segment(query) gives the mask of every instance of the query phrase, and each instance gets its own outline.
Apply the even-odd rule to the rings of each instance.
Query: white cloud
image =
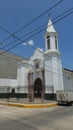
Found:
[[[22,45],[27,45],[27,43],[22,43]]]
[[[29,40],[28,44],[31,46],[33,46],[34,45],[34,41],[33,40]]]
[[[34,45],[34,41],[33,40],[29,40],[26,44],[25,42],[21,44],[24,45],[28,45],[28,43],[31,47],[32,46]]]

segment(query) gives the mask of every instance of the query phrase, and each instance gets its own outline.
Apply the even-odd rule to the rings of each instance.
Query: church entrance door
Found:
[[[39,98],[41,98],[42,92],[42,80],[39,78],[37,78],[34,83],[34,97]]]

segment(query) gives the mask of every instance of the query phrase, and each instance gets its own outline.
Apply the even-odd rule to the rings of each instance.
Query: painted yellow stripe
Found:
[[[17,107],[30,108],[46,108],[50,107],[57,106],[57,103],[53,103],[43,104],[25,104],[13,103],[0,103],[0,104],[5,105]]]
[[[57,106],[57,102],[50,103],[40,104],[27,104],[15,103],[2,102],[0,102],[1,105],[4,105],[17,107],[30,108],[45,108],[50,107]]]

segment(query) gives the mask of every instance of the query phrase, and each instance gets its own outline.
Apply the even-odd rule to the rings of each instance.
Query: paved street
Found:
[[[59,106],[47,108],[40,108],[36,109],[24,108],[15,107],[5,106],[0,105],[0,130],[73,130],[73,106],[67,107],[63,106]]]

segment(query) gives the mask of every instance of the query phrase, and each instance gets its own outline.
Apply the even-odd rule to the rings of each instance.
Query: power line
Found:
[[[34,22],[47,13],[53,9],[57,6],[62,2],[64,1],[62,0],[61,0],[55,4],[47,10],[45,11],[34,19],[28,23],[24,26],[17,30],[14,34],[15,34],[22,30],[33,23]]]
[[[45,71],[49,73],[52,73],[56,75],[61,76],[67,76],[64,74],[62,75],[62,74],[55,71],[50,70],[46,70],[44,67],[44,72]],[[21,62],[23,60],[21,60],[7,56],[5,55],[1,55],[10,59],[14,59],[12,60],[17,61]],[[29,63],[28,64],[28,65],[33,67],[35,66]],[[59,71],[59,67],[58,69],[54,67],[55,70]],[[51,68],[53,67],[49,66],[49,69],[53,69]],[[33,69],[36,73],[36,67],[34,70],[34,67]],[[49,65],[47,65],[43,66],[45,67]],[[33,61],[32,59],[31,61]],[[62,70],[62,72],[63,72],[63,71]]]
[[[9,59],[14,60],[14,62],[19,61],[17,62],[22,62],[23,60],[27,60],[25,59],[21,59],[21,60],[18,58],[13,58],[12,56],[4,55],[4,54],[1,56],[7,57]],[[29,63],[27,64],[33,67],[35,66]],[[54,68],[56,70],[60,70],[55,67]],[[50,69],[52,69],[52,66],[49,66]],[[44,65],[47,66],[48,68],[48,65]],[[32,60],[31,60],[32,62],[34,61]],[[27,61],[28,63],[28,60]]]
[[[59,19],[56,21],[52,23],[57,23],[55,22],[59,21],[71,14],[72,13],[73,13],[73,12],[69,12],[68,14],[67,14],[61,18],[60,19],[60,20]],[[22,42],[18,44],[20,44],[25,41],[20,41]],[[5,53],[4,51],[1,55]],[[8,51],[7,49],[6,52]],[[34,49],[36,49],[35,47]],[[16,46],[17,46],[17,45],[16,44]],[[12,50],[12,47],[11,48]],[[10,51],[10,48],[9,49]]]
[[[12,58],[11,56],[5,55],[4,54],[1,56],[8,57],[6,58],[16,61],[20,62],[18,61],[23,61],[16,58]]]
[[[46,23],[41,26],[37,28],[32,31],[31,31],[28,33],[20,37],[22,38],[38,30],[44,26],[46,26],[47,23]],[[68,13],[69,11],[73,10],[73,7],[69,9],[59,15],[52,20],[53,21]],[[7,45],[1,48],[0,49],[3,49],[9,46],[11,46],[10,44],[8,45]],[[15,35],[15,37],[17,40],[15,41],[18,41],[18,39]],[[11,42],[11,44],[14,43],[15,42]],[[50,24],[50,26],[51,26],[51,25]],[[21,40],[20,39],[20,41],[21,41]]]
[[[12,34],[8,31],[5,29],[1,27],[3,30],[10,34],[10,36],[9,36],[3,40],[2,39],[1,43],[7,40],[11,37],[15,37],[15,34],[19,32],[30,25],[36,21],[44,15],[50,11],[57,6],[62,2],[64,1],[62,0],[61,0],[55,4],[51,7],[38,16],[34,19],[32,20],[28,23],[19,29],[14,33]]]
[[[41,28],[47,24],[48,23],[44,24],[41,26],[37,28],[32,31],[31,31],[28,33],[20,37],[23,38],[28,35],[33,33]],[[3,47],[0,48],[0,50],[5,49],[7,47],[11,46],[11,44],[15,43],[19,40],[17,38],[16,42],[11,42],[7,45]]]
[[[8,49],[2,53],[3,54],[10,50],[23,43],[27,41],[25,40],[27,40],[41,32],[45,30],[45,28],[43,28],[41,29],[35,33],[31,35],[25,39],[23,40],[20,38],[16,36],[15,36],[18,40],[22,41],[13,46]],[[68,16],[72,14],[73,12],[72,10],[71,12],[70,12],[65,15],[63,13],[64,16],[60,18],[55,21],[53,21],[53,24],[55,24],[63,19]],[[32,48],[37,49],[35,48],[31,46]],[[29,45],[28,42],[27,44]],[[72,7],[72,9],[73,9],[73,8]],[[50,26],[51,26],[51,25],[50,24]],[[48,27],[49,27],[49,26],[48,25]],[[0,54],[0,55],[1,55],[2,54]]]
[[[63,18],[71,13],[70,11],[67,15],[63,16]],[[35,47],[34,49],[36,49]],[[69,8],[69,10],[70,10],[70,9]],[[58,18],[58,20],[59,20],[59,19]],[[1,53],[1,55],[2,55],[2,54]],[[65,63],[65,65],[66,65],[66,64]]]
[[[14,62],[19,61],[17,62],[22,62],[22,60],[26,60],[26,59],[22,59],[20,60],[19,58],[15,58],[11,56],[5,55],[4,54],[1,56],[8,57],[6,58],[14,60]],[[30,64],[28,60],[27,59],[28,64],[29,65],[33,67],[33,71],[34,69],[34,65]],[[53,68],[58,71],[59,71],[59,67],[58,69],[55,67]],[[50,69],[52,69],[52,66],[49,66]],[[44,65],[47,66],[48,68],[48,65]],[[31,60],[32,62],[34,61],[32,60]],[[51,70],[48,71],[51,72]],[[10,60],[10,62],[11,62],[11,61]],[[56,72],[55,71],[55,73],[56,73]]]
[[[11,33],[6,29],[1,26],[0,27],[1,29],[9,34],[9,36],[3,40],[1,41],[0,42],[1,44],[5,41],[9,39],[10,37],[14,37],[15,39],[15,35]]]
[[[20,40],[22,41],[18,43],[7,50],[0,54],[1,55],[14,48],[19,45],[23,42],[24,42],[33,36],[34,36],[43,31],[44,30],[46,29],[44,28],[40,30],[32,35],[25,39],[25,41],[17,37],[18,40]],[[73,11],[70,12],[57,20],[52,23],[54,24],[58,22],[68,16],[73,13]],[[35,49],[37,48],[30,46],[34,49]],[[29,45],[29,44],[28,43],[28,45]]]
[[[13,35],[13,37],[14,37],[14,36]]]

